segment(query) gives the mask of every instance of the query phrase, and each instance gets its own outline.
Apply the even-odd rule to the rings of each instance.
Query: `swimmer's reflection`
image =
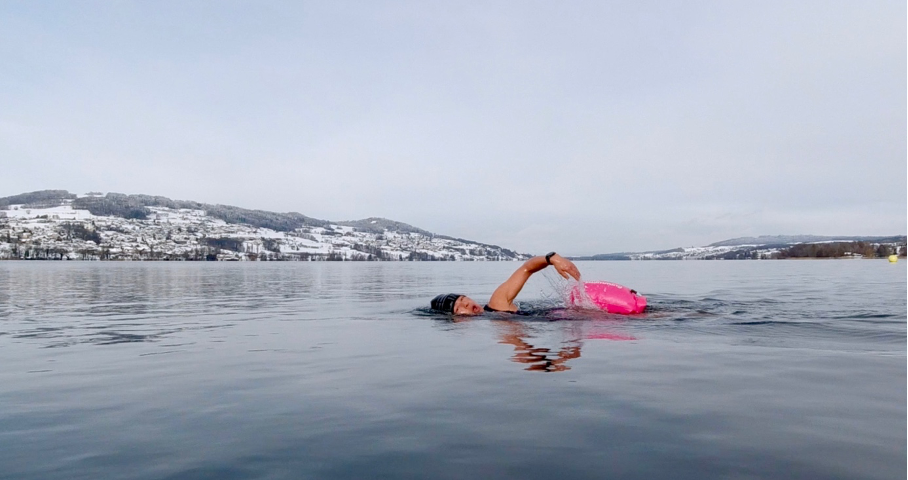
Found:
[[[553,372],[567,371],[572,368],[566,364],[569,360],[581,357],[582,335],[575,335],[561,342],[564,346],[556,351],[550,348],[536,346],[527,340],[534,338],[527,330],[526,325],[518,321],[506,321],[500,320],[495,322],[500,329],[498,343],[514,346],[514,355],[510,357],[511,361],[528,365],[524,369],[528,371]],[[462,317],[453,321],[456,323],[465,322],[470,320]]]
[[[557,328],[553,323],[528,322],[517,319],[499,319],[490,321],[496,327],[498,343],[514,346],[514,354],[509,358],[513,362],[525,364],[528,371],[556,372],[571,370],[568,361],[581,357],[581,349],[587,339],[619,341],[628,341],[637,340],[634,336],[619,332],[603,330],[609,325],[603,322],[597,322],[592,325],[588,322],[576,321],[561,322]],[[554,349],[539,345],[534,330],[540,325],[549,325],[545,330],[551,333],[554,326],[561,334],[560,348]],[[449,317],[449,321],[455,324],[471,323],[477,317],[465,316]],[[562,315],[568,310],[553,309],[546,315],[550,320],[570,318]],[[579,320],[583,316],[573,311],[571,319]]]
[[[497,323],[501,329],[499,343],[514,346],[515,352],[510,361],[526,364],[526,371],[557,372],[566,371],[572,368],[566,364],[569,360],[581,357],[582,342],[579,337],[569,339],[563,342],[565,345],[556,351],[543,347],[538,347],[528,342],[531,337],[522,323],[513,321],[502,321]]]

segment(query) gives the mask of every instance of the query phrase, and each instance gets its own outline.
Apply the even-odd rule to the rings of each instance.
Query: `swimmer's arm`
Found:
[[[526,261],[523,266],[513,273],[510,278],[498,287],[493,293],[488,305],[493,309],[507,311],[516,311],[517,307],[512,303],[531,275],[546,268],[548,264],[544,256],[536,256]],[[580,274],[576,267],[573,263],[557,254],[550,258],[551,263],[564,278],[572,277],[579,280]]]

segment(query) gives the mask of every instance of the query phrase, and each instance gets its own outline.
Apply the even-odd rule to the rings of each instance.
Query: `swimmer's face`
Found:
[[[454,305],[454,315],[478,315],[483,312],[483,308],[472,299],[464,295],[457,299]]]

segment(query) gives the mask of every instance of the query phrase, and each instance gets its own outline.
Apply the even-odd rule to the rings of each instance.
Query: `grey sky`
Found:
[[[700,245],[736,236],[767,234],[889,235],[906,233],[906,5],[904,1],[834,2],[376,2],[5,2],[0,8],[0,196],[47,188],[140,193],[304,214],[333,220],[383,216],[438,232],[537,253],[553,249],[578,254]]]

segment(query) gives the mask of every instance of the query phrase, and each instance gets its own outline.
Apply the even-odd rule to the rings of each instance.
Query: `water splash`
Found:
[[[551,287],[551,293],[544,293],[543,296],[548,300],[557,301],[568,308],[577,308],[587,310],[601,310],[592,300],[586,291],[585,284],[582,280],[566,279],[551,270],[543,270],[543,276]]]

